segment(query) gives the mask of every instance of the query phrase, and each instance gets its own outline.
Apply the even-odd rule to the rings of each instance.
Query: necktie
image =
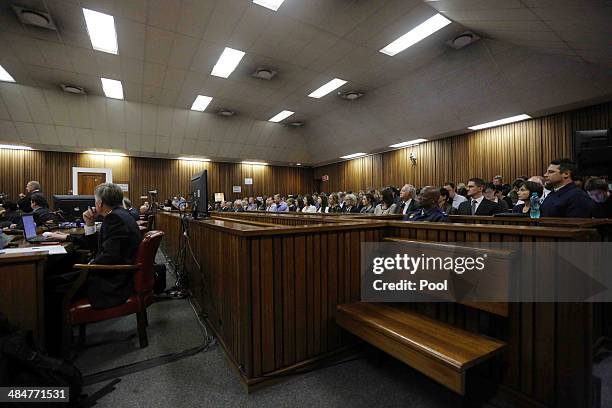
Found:
[[[472,200],[471,212],[473,216],[474,215],[475,215],[477,204],[477,200]]]

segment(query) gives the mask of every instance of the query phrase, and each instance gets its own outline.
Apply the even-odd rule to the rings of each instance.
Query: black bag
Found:
[[[82,375],[79,369],[67,361],[47,356],[41,353],[33,340],[31,331],[19,331],[0,336],[0,386],[30,387],[69,387],[69,404],[64,403],[46,404],[42,406],[75,407],[79,405],[83,383]],[[41,406],[41,403],[32,403],[31,406]]]
[[[153,267],[154,281],[154,285],[153,290],[155,294],[160,294],[164,292],[166,288],[166,264],[154,264]]]

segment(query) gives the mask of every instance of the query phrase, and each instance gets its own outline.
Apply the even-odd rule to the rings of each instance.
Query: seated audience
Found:
[[[492,182],[493,185],[501,187],[503,184],[503,179],[501,175],[497,175],[493,177]]]
[[[230,201],[225,201],[221,209],[222,212],[229,212],[233,211],[232,204],[232,202]]]
[[[134,208],[133,207],[131,202],[132,201],[125,197],[124,196],[122,204],[124,209],[126,209],[129,213],[135,220],[139,220],[139,211]]]
[[[326,213],[338,213],[342,212],[342,209],[339,204],[339,198],[338,194],[334,193],[332,193],[328,198],[328,206],[325,210]]]
[[[277,206],[272,197],[268,197],[266,200],[266,206],[265,211],[270,212],[276,212],[276,208]]]
[[[302,212],[305,213],[316,213],[317,211],[316,207],[314,204],[314,200],[312,196],[308,195],[304,197],[305,202],[305,206],[302,208]]]
[[[467,188],[465,183],[458,183],[457,186],[457,194],[464,197],[465,198],[467,198]]]
[[[539,200],[543,194],[543,186],[537,182],[531,181],[524,181],[519,188],[518,193],[518,198],[521,202],[514,206],[512,210],[513,213],[518,213],[523,214],[527,216],[530,214],[531,206],[531,196],[535,193],[538,197]]]
[[[487,183],[483,192],[486,199],[494,203],[498,206],[498,212],[508,212],[509,210],[508,204],[504,200],[500,200],[498,197],[500,186],[496,185],[492,183]]]
[[[416,190],[414,186],[410,184],[405,184],[402,188],[399,193],[400,202],[399,207],[399,213],[405,215],[411,212],[416,210],[418,207],[416,200]]]
[[[340,191],[337,193],[338,197],[338,204],[342,210],[345,204],[344,199],[345,201],[345,192]]]
[[[445,213],[449,215],[453,215],[457,210],[453,207],[453,200],[450,196],[449,190],[444,187],[440,189],[440,196],[438,202],[438,207]]]
[[[512,203],[512,206],[516,205],[518,200],[518,191],[521,185],[523,184],[524,180],[516,178],[512,184],[510,192],[507,195],[508,199],[509,197]]]
[[[486,216],[493,215],[500,212],[498,205],[486,199],[483,194],[485,186],[484,180],[477,178],[473,178],[468,181],[467,189],[467,193],[469,200],[461,203],[457,211],[457,215],[481,215]]]
[[[361,201],[362,203],[360,213],[374,213],[375,207],[374,202],[375,204],[375,199],[372,193],[367,193],[365,194],[364,194]]]
[[[320,213],[325,212],[325,211],[328,206],[328,199],[326,195],[322,194],[320,196],[319,194],[318,200],[316,205],[317,207],[317,213]]]
[[[289,213],[290,212],[296,212],[297,210],[296,199],[295,199],[291,197],[287,199],[287,204]]]
[[[246,208],[246,211],[257,211],[258,209],[258,207],[254,197],[253,198],[252,196],[248,198],[248,204]]]
[[[243,201],[239,199],[238,199],[234,201],[234,205],[233,212],[243,212],[245,211],[243,207]]]
[[[546,182],[546,187],[552,191],[544,200],[541,207],[541,217],[561,217],[590,218],[592,214],[594,203],[586,192],[575,185],[572,180],[572,175],[576,169],[576,163],[569,159],[565,158],[551,161],[545,176]]]
[[[0,214],[0,228],[4,228],[13,225],[17,225],[21,224],[21,214],[18,210],[18,206],[16,202],[10,200],[6,200],[3,204],[4,211]]]
[[[586,182],[586,191],[594,202],[593,216],[596,218],[612,218],[612,197],[609,191],[609,187],[607,181],[601,178],[592,178]]]
[[[446,182],[443,187],[448,191],[449,195],[452,200],[452,204],[453,208],[458,209],[459,205],[463,202],[467,201],[467,199],[462,195],[458,193],[455,187],[455,184],[451,182]]]
[[[354,194],[350,193],[345,196],[345,204],[343,210],[343,212],[348,213],[359,213],[359,210],[357,204],[357,198]]]
[[[376,206],[374,212],[375,215],[380,215],[397,214],[397,206],[394,202],[394,198],[392,190],[387,188],[382,191],[382,198],[381,203]]]
[[[37,193],[42,194],[40,183],[37,181],[29,181],[26,185],[26,194],[20,193],[19,195],[19,199],[17,203],[20,210],[25,213],[29,213],[32,212],[31,203],[31,196]]]
[[[275,194],[274,197],[274,201],[276,205],[275,210],[277,212],[289,212],[287,204],[284,199],[284,197],[281,197],[280,194]]]
[[[437,206],[440,198],[440,190],[438,187],[430,186],[426,186],[421,189],[417,199],[420,208],[404,216],[403,221],[419,221],[442,222],[449,222],[448,215]]]

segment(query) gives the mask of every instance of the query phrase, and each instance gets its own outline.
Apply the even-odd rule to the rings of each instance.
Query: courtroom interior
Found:
[[[367,407],[607,408],[612,406],[612,278],[609,274],[612,224],[612,1],[603,0],[5,0],[0,1],[0,405],[99,407]]]

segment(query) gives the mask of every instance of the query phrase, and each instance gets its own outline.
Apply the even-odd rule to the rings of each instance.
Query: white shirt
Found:
[[[455,196],[453,197],[452,206],[453,208],[458,209],[459,205],[463,202],[467,201],[467,198],[459,194],[455,193]]]
[[[470,198],[469,205],[470,203],[470,208],[472,208],[472,203],[474,200],[476,201],[476,205],[474,209],[474,214],[475,214],[479,206],[482,202],[484,199],[484,195],[481,195],[481,197],[477,199],[475,199]]]
[[[314,205],[310,205],[302,208],[302,212],[305,213],[316,213],[317,211],[316,207]]]
[[[552,191],[545,188],[544,187],[542,197],[540,197],[540,204],[542,204],[547,196]],[[526,202],[522,200],[517,200],[516,205],[524,204]]]
[[[403,205],[404,205],[402,212],[403,216],[404,215],[408,212],[408,209],[412,201],[412,198],[411,198],[407,201],[403,201]]]

